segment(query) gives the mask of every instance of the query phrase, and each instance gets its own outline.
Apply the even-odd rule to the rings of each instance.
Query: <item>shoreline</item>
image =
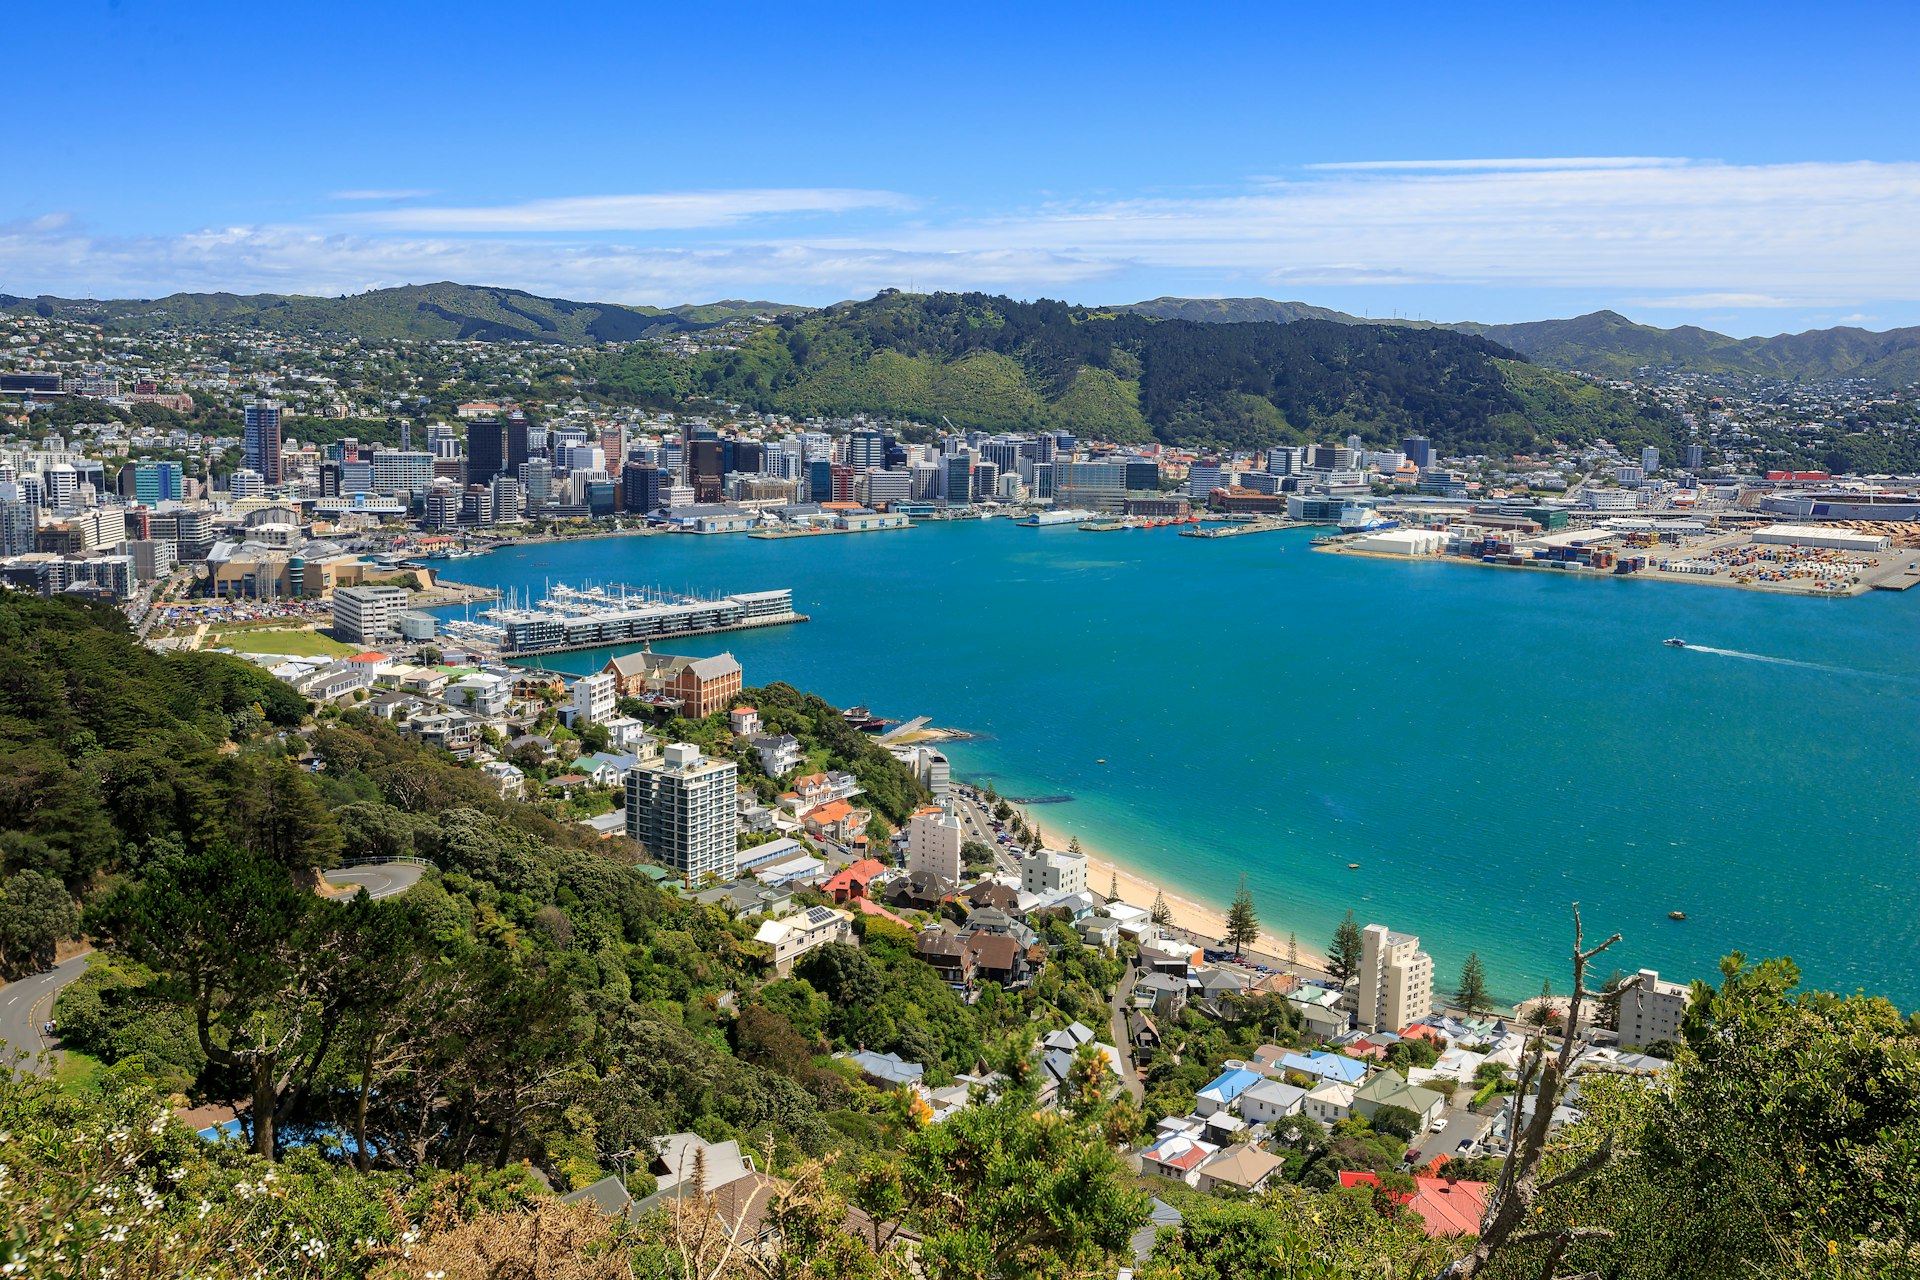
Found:
[[[1141,869],[1109,851],[1089,845],[1078,833],[1056,824],[1055,831],[1066,830],[1069,837],[1080,840],[1080,847],[1088,862],[1088,890],[1104,897],[1113,880],[1117,880],[1121,900],[1150,910],[1156,896],[1163,896],[1169,908],[1176,928],[1212,941],[1222,939],[1226,928],[1227,907],[1211,905],[1195,896],[1191,890],[1169,888],[1158,875]],[[1288,939],[1263,925],[1259,936],[1248,951],[1287,964]],[[1323,947],[1296,939],[1297,967],[1325,972],[1326,960]],[[1022,809],[1031,824],[1033,818],[1030,809]],[[1065,847],[1049,839],[1049,847]],[[1260,904],[1256,897],[1256,915]]]
[[[1882,587],[1870,582],[1850,583],[1845,587],[1826,590],[1815,589],[1810,585],[1818,579],[1795,579],[1809,585],[1800,586],[1787,583],[1737,582],[1719,575],[1682,574],[1648,568],[1628,574],[1583,569],[1560,572],[1556,575],[1568,579],[1642,580],[1681,585],[1714,587],[1772,595],[1819,599],[1853,599],[1875,590],[1901,590],[1905,587]],[[1444,563],[1482,569],[1503,569],[1541,573],[1555,573],[1525,565],[1491,564],[1459,556],[1441,554],[1413,555],[1362,550],[1345,544],[1311,548],[1320,553],[1402,563]]]

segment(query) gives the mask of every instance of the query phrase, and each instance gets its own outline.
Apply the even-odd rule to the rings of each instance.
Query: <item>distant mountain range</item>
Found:
[[[1898,385],[1920,381],[1920,326],[1875,332],[1849,326],[1762,338],[1738,339],[1693,326],[1664,329],[1637,323],[1607,309],[1573,318],[1498,325],[1464,322],[1446,324],[1358,316],[1302,303],[1255,298],[1199,299],[1164,297],[1109,309],[1206,323],[1289,322],[1312,318],[1340,323],[1447,329],[1485,337],[1551,367],[1623,378],[1646,366],[1703,373],[1734,373],[1813,380],[1863,378]]]
[[[385,289],[334,298],[273,294],[179,293],[152,300],[93,301],[44,296],[31,298],[0,294],[0,310],[96,322],[118,329],[140,331],[176,326],[192,328],[227,326],[283,333],[316,331],[358,336],[365,339],[448,338],[505,341],[523,340],[575,344],[624,341],[710,327],[741,315],[784,313],[802,309],[771,302],[732,300],[666,309],[546,298],[518,290],[444,282]]]
[[[370,339],[423,338],[543,341],[575,345],[625,341],[706,328],[743,315],[802,313],[810,308],[768,301],[729,300],[668,308],[568,301],[505,288],[441,282],[332,298],[274,294],[180,293],[157,299],[102,301],[0,294],[0,311],[89,320],[122,330],[141,331],[173,326],[250,328],[273,332],[332,332]],[[1085,308],[1090,314],[1143,316],[1210,324],[1315,321],[1411,329],[1441,329],[1485,337],[1547,367],[1624,378],[1645,367],[1708,373],[1736,373],[1811,380],[1866,378],[1898,386],[1920,380],[1920,326],[1879,332],[1843,327],[1743,340],[1688,325],[1662,330],[1605,310],[1569,319],[1495,325],[1472,322],[1440,323],[1366,317],[1290,300],[1161,297],[1138,303]]]

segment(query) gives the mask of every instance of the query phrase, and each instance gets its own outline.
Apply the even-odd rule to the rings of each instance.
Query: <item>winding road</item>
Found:
[[[80,977],[88,969],[86,953],[62,962],[50,969],[14,982],[0,989],[0,1051],[9,1062],[18,1052],[30,1055],[23,1069],[36,1073],[42,1073],[51,1063],[51,1056],[42,1057],[51,1047],[52,1039],[43,1035],[41,1029],[51,1015],[53,1000],[60,989]]]
[[[427,867],[419,864],[394,862],[395,863],[358,865],[324,872],[326,881],[335,885],[364,887],[373,899],[382,899],[404,892],[418,882]]]

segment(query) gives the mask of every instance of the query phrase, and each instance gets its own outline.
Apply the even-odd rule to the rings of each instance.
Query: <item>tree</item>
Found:
[[[1350,908],[1337,929],[1328,953],[1328,971],[1336,981],[1344,985],[1352,980],[1358,975],[1363,949],[1361,931]]]
[[[1370,1118],[1371,1127],[1377,1132],[1387,1134],[1405,1141],[1410,1139],[1420,1130],[1420,1117],[1408,1108],[1391,1105],[1379,1106]]]
[[[1151,920],[1157,925],[1164,928],[1173,926],[1173,918],[1171,909],[1164,896],[1163,892],[1156,890],[1156,895],[1151,908]]]
[[[250,1084],[255,1153],[276,1158],[276,1123],[310,1080],[326,1050],[325,1038],[313,1036],[309,983],[330,957],[312,945],[308,924],[320,900],[295,886],[287,868],[221,843],[174,858],[152,870],[141,885],[123,887],[87,914],[88,932],[107,936],[110,947],[156,973],[156,993],[191,1009],[201,1050],[212,1063],[245,1072]]]
[[[1298,965],[1298,950],[1297,933],[1290,931],[1288,936],[1287,953],[1287,958],[1289,965]]]
[[[1483,967],[1476,952],[1470,952],[1463,965],[1454,997],[1455,1004],[1470,1015],[1485,1013],[1490,1005]]]
[[[1246,947],[1256,941],[1259,935],[1258,920],[1254,902],[1243,872],[1240,878],[1239,886],[1227,917],[1225,942],[1232,947],[1237,958],[1242,955]]]
[[[28,869],[9,877],[0,888],[0,967],[14,976],[44,968],[52,962],[58,941],[79,934],[80,914],[65,886],[56,877]]]

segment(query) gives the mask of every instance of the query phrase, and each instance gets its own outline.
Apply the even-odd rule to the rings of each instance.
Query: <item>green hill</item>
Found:
[[[891,294],[821,312],[784,318],[736,350],[704,356],[689,373],[688,390],[765,409],[804,415],[880,414],[986,429],[1058,429],[1120,441],[1245,448],[1357,434],[1377,444],[1423,433],[1448,450],[1510,452],[1550,439],[1672,443],[1672,419],[1620,393],[1530,365],[1486,338],[1439,329],[1345,324],[1320,319],[1216,324],[1086,309],[1048,300],[1028,304],[986,294]],[[637,349],[608,358],[595,373],[603,388],[660,385],[660,355]]]
[[[1762,338],[1739,339],[1691,325],[1665,329],[1638,323],[1608,309],[1568,319],[1493,325],[1474,322],[1428,325],[1397,319],[1367,319],[1302,303],[1253,298],[1201,299],[1163,297],[1110,310],[1207,323],[1290,322],[1313,318],[1341,323],[1441,328],[1482,336],[1551,367],[1622,378],[1648,367],[1700,373],[1731,373],[1812,380],[1861,377],[1899,386],[1920,377],[1920,326],[1876,332],[1851,327],[1840,327]]]
[[[623,341],[712,326],[740,316],[786,313],[795,309],[782,303],[732,300],[667,309],[545,298],[518,290],[442,282],[377,290],[335,298],[269,294],[181,293],[151,300],[100,301],[0,295],[0,310],[96,322],[113,328],[135,331],[175,327],[194,329],[227,327],[278,332],[332,332],[374,340],[444,338],[586,344]]]

